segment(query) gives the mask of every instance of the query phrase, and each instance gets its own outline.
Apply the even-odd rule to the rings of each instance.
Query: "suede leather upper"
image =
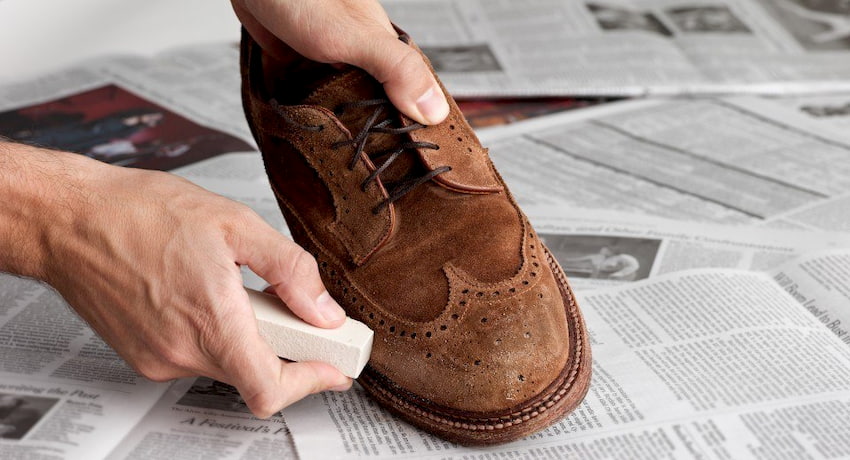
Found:
[[[349,68],[326,80],[295,105],[277,105],[271,102],[287,85],[276,85],[258,46],[246,34],[243,38],[243,87],[245,110],[263,156],[272,185],[295,240],[316,256],[326,287],[351,316],[375,330],[376,338],[367,372],[388,391],[428,411],[450,417],[504,417],[547,399],[579,364],[576,356],[587,343],[580,316],[558,266],[542,245],[453,101],[447,121],[403,134],[369,133],[363,152],[349,169],[356,146],[349,142],[358,136],[374,107],[345,107],[346,103],[385,97],[379,84],[361,70]],[[382,175],[360,187],[382,161],[369,156],[407,142],[436,143],[440,148],[408,148]],[[410,175],[426,173],[442,166],[452,167],[386,206],[393,184]],[[394,127],[409,126],[410,120],[387,107],[377,120],[391,119]]]

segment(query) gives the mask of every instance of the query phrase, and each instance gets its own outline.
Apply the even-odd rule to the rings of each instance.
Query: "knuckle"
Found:
[[[280,257],[282,258],[281,263],[282,270],[288,280],[296,281],[301,281],[312,278],[318,277],[318,264],[314,257],[306,251],[300,248],[295,248],[288,251],[282,251]]]
[[[252,227],[257,225],[257,219],[261,218],[250,208],[244,205],[235,203],[227,212],[219,214],[222,216],[221,226],[224,236],[226,242],[231,243],[238,241],[240,236],[251,230]]]
[[[170,375],[175,374],[178,369],[186,369],[191,368],[191,364],[188,353],[184,350],[184,346],[169,339],[163,340],[148,341],[147,349],[143,356],[147,358],[139,365],[144,375],[152,380],[155,380],[144,373],[153,373],[155,378],[159,374],[169,371]]]
[[[267,418],[273,415],[281,409],[275,396],[269,392],[260,392],[245,399],[246,403],[257,416],[261,418]]]
[[[232,222],[236,226],[241,229],[248,228],[252,225],[255,224],[259,217],[251,208],[245,205],[237,203],[234,204],[228,214],[227,220]]]
[[[181,368],[191,368],[192,366],[190,355],[184,351],[175,347],[166,345],[158,349],[158,353],[159,357],[164,363],[170,367]]]
[[[151,363],[141,363],[133,366],[135,371],[143,377],[154,382],[166,382],[178,377],[177,373],[170,369],[158,363],[149,362]]]
[[[419,75],[429,75],[423,70],[424,62],[420,55],[410,48],[406,48],[397,58],[390,67],[385,79],[388,81],[402,81],[411,79]]]

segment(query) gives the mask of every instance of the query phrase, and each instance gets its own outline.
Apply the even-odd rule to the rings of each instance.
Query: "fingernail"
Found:
[[[449,112],[449,107],[445,97],[440,89],[436,86],[431,86],[416,102],[417,108],[425,119],[431,124],[436,124],[444,120]]]
[[[316,307],[321,316],[328,321],[335,322],[346,317],[345,312],[330,295],[326,290],[316,299]]]

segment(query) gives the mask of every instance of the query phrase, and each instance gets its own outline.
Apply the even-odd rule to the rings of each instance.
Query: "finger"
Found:
[[[400,111],[409,117],[423,124],[437,124],[443,121],[450,112],[446,97],[423,58],[414,48],[398,39],[396,33],[388,34],[379,27],[371,33],[360,33],[345,50],[347,54],[345,62],[361,67],[382,83],[389,98]]]
[[[245,384],[235,384],[252,413],[261,418],[266,418],[309,395],[325,391],[344,391],[350,388],[353,381],[327,363],[313,362],[294,363],[282,361],[278,358],[275,367],[269,368],[276,372],[267,376],[270,380],[262,382],[258,381]]]
[[[315,1],[306,6],[297,2],[249,2],[241,6],[240,0],[234,0],[234,8],[248,19],[245,23],[249,30],[262,29],[251,36],[261,41],[266,34],[271,34],[281,39],[299,53],[311,59],[326,63],[342,62],[361,67],[382,83],[389,98],[401,112],[420,123],[436,124],[444,120],[450,111],[444,94],[422,56],[411,47],[400,41],[380,4],[372,0],[342,1]]]
[[[351,384],[351,379],[347,377],[330,365],[316,362],[290,363],[280,360],[265,341],[258,335],[256,323],[239,324],[237,320],[225,334],[233,334],[231,341],[226,339],[219,342],[220,346],[212,352],[218,355],[219,366],[225,375],[220,378],[236,387],[253,413],[259,417],[266,418],[307,395],[326,390],[346,390]]]
[[[250,11],[243,5],[241,0],[234,0],[231,2],[235,13],[239,20],[251,36],[260,46],[267,53],[279,60],[285,60],[294,53],[292,49],[262,25]]]
[[[314,325],[321,327],[332,328],[340,326],[345,320],[345,312],[331,296],[323,285],[315,258],[291,240],[282,235],[256,216],[239,234],[235,239],[236,261],[240,264],[246,264],[273,287],[274,292],[297,316]]]

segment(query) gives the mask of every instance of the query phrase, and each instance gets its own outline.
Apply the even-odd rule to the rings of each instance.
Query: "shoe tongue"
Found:
[[[393,119],[392,126],[400,126],[401,115],[391,105],[359,107],[349,107],[340,113],[337,109],[343,104],[376,99],[388,99],[382,85],[367,73],[359,68],[351,67],[318,83],[315,90],[304,99],[304,104],[321,106],[337,113],[338,119],[350,132],[353,139],[362,131],[367,121],[380,106],[384,108],[375,121],[376,124],[389,118]],[[380,176],[384,184],[402,180],[411,172],[421,174],[423,167],[417,156],[409,153],[399,156]],[[369,133],[363,152],[373,159],[377,153],[397,148],[401,142],[405,141],[407,136],[382,133]],[[377,158],[373,160],[377,168],[382,164],[384,158]]]
[[[382,85],[360,69],[354,67],[331,76],[318,83],[313,91],[302,102],[309,105],[318,105],[335,112],[342,104],[375,99],[386,99]],[[362,128],[366,120],[374,111],[376,106],[361,108],[350,108],[344,111],[338,119],[351,131],[352,137],[356,135]],[[385,113],[378,121],[387,118]]]

